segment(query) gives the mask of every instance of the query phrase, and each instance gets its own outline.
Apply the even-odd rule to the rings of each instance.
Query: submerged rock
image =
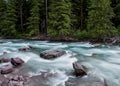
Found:
[[[102,86],[108,86],[106,80],[104,78],[104,85]]]
[[[10,61],[10,59],[8,58],[0,58],[0,63],[5,63]]]
[[[25,83],[25,86],[53,86],[53,83],[51,82],[55,82],[54,83],[56,82],[51,79],[56,78],[57,78],[57,73],[53,73],[41,72],[41,74],[39,75],[33,76],[29,78],[31,79],[27,80],[29,81]],[[58,86],[58,85],[57,84],[57,86]]]
[[[90,75],[91,76],[88,75],[87,77],[84,77],[80,78],[82,77],[70,78],[65,82],[65,86],[107,86],[103,84],[105,83],[98,77],[97,77]]]
[[[73,62],[73,67],[75,71],[76,72],[74,72],[76,76],[82,76],[87,75],[87,71],[86,71],[84,66],[80,64],[75,62],[74,64]]]
[[[27,78],[24,76],[20,75],[6,75],[1,77],[4,79],[1,80],[0,78],[1,81],[0,86],[28,86],[23,84],[27,81]]]
[[[5,42],[4,42],[0,41],[0,44],[7,43]]]
[[[1,69],[1,74],[7,74],[12,72],[13,70],[13,66],[11,65],[9,65]]]
[[[65,54],[67,52],[60,50],[48,50],[41,52],[40,55],[42,58],[47,59],[53,59],[61,56]]]
[[[22,65],[24,62],[21,58],[17,57],[15,58],[11,58],[11,64],[15,66],[16,67]]]
[[[26,47],[18,49],[20,51],[28,51],[32,49],[32,46],[27,46],[29,47]]]

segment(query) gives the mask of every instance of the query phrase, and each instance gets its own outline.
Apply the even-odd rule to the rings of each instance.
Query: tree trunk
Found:
[[[23,32],[23,7],[22,9],[23,5],[21,2],[20,9],[20,24],[21,32]]]
[[[47,10],[48,12],[47,7],[47,0],[45,0],[45,36],[47,36],[47,31],[48,19],[48,13]]]
[[[81,22],[80,27],[81,31],[83,28],[83,0],[81,0],[81,19],[80,22],[81,20],[80,24]]]

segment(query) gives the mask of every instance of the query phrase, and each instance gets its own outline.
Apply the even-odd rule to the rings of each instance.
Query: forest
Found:
[[[46,31],[45,20],[46,16],[45,11],[45,0],[0,0],[0,37],[13,37],[20,38],[27,37],[31,37],[39,35],[46,35],[52,37],[71,37],[79,39],[99,38],[112,37],[120,36],[120,0],[46,0],[48,1],[47,6],[48,4],[47,10],[48,14],[47,29]]]

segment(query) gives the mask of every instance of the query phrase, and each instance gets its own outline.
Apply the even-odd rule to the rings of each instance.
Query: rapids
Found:
[[[59,42],[38,41],[31,41],[19,39],[20,40],[4,39],[0,39],[0,42],[6,42],[0,44],[0,57],[6,57],[10,58],[14,57],[18,57],[22,58],[25,62],[25,66],[29,68],[29,73],[33,76],[39,75],[41,71],[42,72],[57,73],[57,76],[53,77],[54,78],[49,79],[47,83],[52,86],[57,86],[60,84],[63,86],[65,85],[65,81],[67,81],[69,77],[73,77],[66,73],[69,72],[73,71],[72,64],[73,62],[77,61],[83,65],[90,69],[90,71],[93,75],[97,76],[101,79],[105,78],[108,83],[109,86],[120,86],[120,47],[118,46],[109,45],[101,44],[91,44],[88,42],[75,42],[71,43]],[[64,50],[68,53],[54,60],[47,60],[40,58],[39,54],[40,54],[41,51],[47,50],[50,49],[59,49]],[[19,48],[28,47],[28,46],[32,46],[34,48],[30,51],[26,52],[18,51]],[[2,56],[3,52],[7,52],[9,54],[4,55],[3,54]],[[4,64],[0,64],[0,68],[2,65],[6,65]]]

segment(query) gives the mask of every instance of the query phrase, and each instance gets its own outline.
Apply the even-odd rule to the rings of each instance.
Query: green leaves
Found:
[[[69,35],[70,34],[68,30],[71,29],[71,24],[70,13],[71,15],[70,3],[67,2],[63,0],[58,0],[60,1],[56,0],[51,0],[49,4],[49,28],[52,28],[53,30],[57,30],[57,34],[60,36]],[[50,33],[49,35],[51,35]]]
[[[40,11],[39,4],[39,0],[30,0],[31,7],[30,11],[30,15],[28,19],[27,28],[27,32],[29,35],[30,36],[39,35],[39,26],[40,16],[39,9]]]
[[[118,32],[120,31],[120,9],[120,0],[48,0],[48,35],[51,36],[63,36],[63,37],[67,36],[79,38],[90,38],[88,37],[95,38],[102,38],[107,36],[111,37],[112,36],[118,36]],[[3,36],[20,36],[18,37],[25,36],[29,36],[44,35],[46,31],[45,26],[45,4],[44,0],[0,0],[0,34]]]
[[[110,5],[111,4],[109,0],[99,0],[99,2],[96,0],[90,0],[90,4],[91,3],[89,7],[88,8],[89,11],[88,12],[87,28],[89,31],[93,30],[91,31],[101,34],[97,36],[100,37],[102,37],[103,35],[103,37],[112,35],[110,34],[110,30],[114,29],[114,25],[113,27],[112,24],[111,20],[114,16],[113,10],[112,9]]]

